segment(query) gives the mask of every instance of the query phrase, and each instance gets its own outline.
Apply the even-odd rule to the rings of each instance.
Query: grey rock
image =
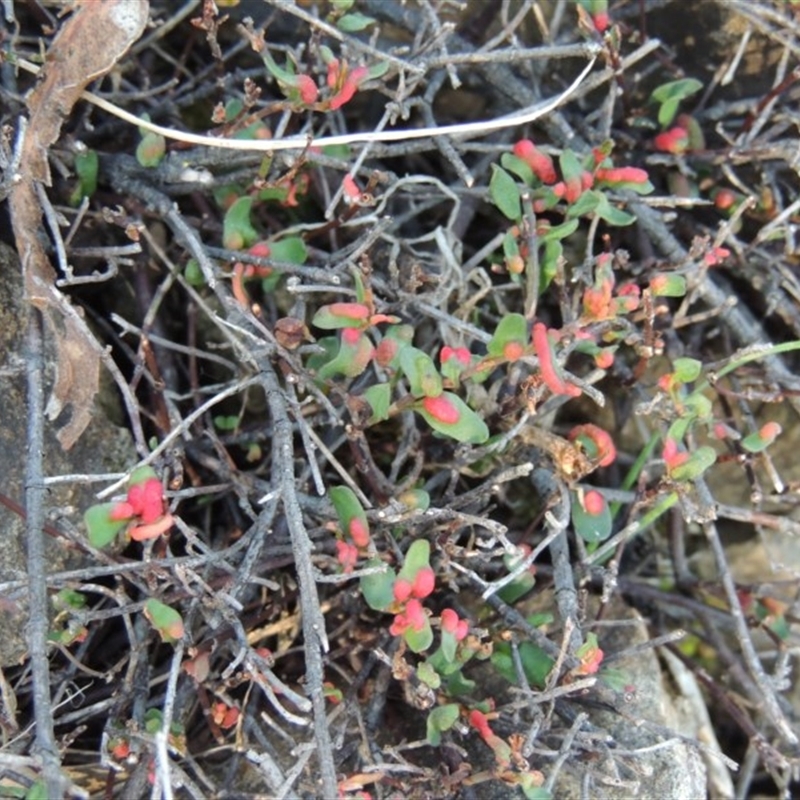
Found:
[[[21,506],[24,501],[24,477],[27,453],[25,432],[27,424],[26,379],[23,347],[29,309],[25,303],[19,261],[13,249],[0,243],[0,472],[2,493]],[[76,445],[65,453],[56,439],[51,425],[46,424],[44,462],[45,476],[66,474],[123,471],[135,461],[136,455],[128,432],[111,424],[100,411],[96,411],[93,421]],[[26,655],[25,628],[27,621],[26,588],[0,594],[0,667],[19,663]],[[0,582],[24,580],[26,575],[25,520],[18,514],[0,504]],[[91,486],[66,483],[53,486],[48,493],[47,502],[49,512],[64,516],[75,525],[80,526],[83,511],[96,500]],[[67,540],[47,536],[48,572],[54,573],[87,565],[86,556]],[[53,349],[48,347],[46,354],[47,390],[52,383]]]

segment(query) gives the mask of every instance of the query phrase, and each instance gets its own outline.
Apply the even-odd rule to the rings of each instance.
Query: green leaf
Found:
[[[259,237],[258,233],[253,227],[250,221],[250,214],[253,202],[252,198],[247,195],[236,200],[230,207],[225,214],[223,222],[223,247],[234,250],[242,250],[253,244]]]
[[[61,589],[53,598],[53,606],[57,611],[68,610],[78,610],[83,609],[86,605],[86,596],[80,592],[70,589]]]
[[[656,88],[651,95],[652,100],[661,104],[658,116],[659,125],[666,128],[673,120],[677,111],[680,101],[694,94],[703,87],[702,82],[693,78],[687,78],[666,83]]]
[[[70,197],[70,203],[77,206],[84,197],[91,197],[97,189],[97,183],[99,167],[99,160],[97,152],[93,150],[87,150],[83,152],[76,153],[74,163],[76,174],[78,178],[78,185]]]
[[[307,249],[304,241],[299,237],[289,236],[284,238],[269,242],[270,253],[270,257],[276,260],[297,265],[302,265],[306,262],[308,255]]]
[[[527,162],[512,153],[502,153],[500,161],[503,168],[517,176],[525,183],[530,186],[534,183],[534,174]]]
[[[408,346],[402,349],[399,354],[399,364],[409,382],[411,394],[415,397],[436,397],[442,393],[442,379],[432,359],[424,352],[412,346]]]
[[[433,641],[433,634],[428,617],[425,614],[425,621],[424,625],[420,630],[416,631],[410,628],[405,631],[403,637],[410,650],[415,653],[419,653],[423,652],[429,648]]]
[[[403,566],[398,576],[400,578],[412,582],[420,569],[430,566],[430,545],[428,541],[424,539],[416,539],[410,546],[406,554]]]
[[[368,402],[372,410],[372,415],[368,423],[373,424],[387,419],[391,401],[391,384],[387,383],[381,383],[368,387],[361,396]]]
[[[346,486],[337,486],[329,489],[329,495],[330,499],[333,504],[338,516],[341,530],[345,533],[349,531],[351,523],[354,519],[359,521],[368,531],[368,523],[366,515],[358,499],[353,490]]]
[[[184,271],[184,278],[190,286],[197,287],[205,286],[206,282],[201,268],[197,260],[191,257],[187,262]]]
[[[101,548],[109,544],[124,527],[128,524],[128,520],[121,520],[117,521],[111,520],[109,516],[116,503],[104,503],[91,506],[84,514],[84,519],[87,529],[89,543],[96,548]]]
[[[498,324],[492,338],[487,346],[488,353],[493,356],[503,356],[507,345],[511,343],[517,343],[525,347],[529,338],[527,322],[523,315],[516,313],[512,313],[504,316]]]
[[[213,423],[216,428],[221,431],[235,431],[239,424],[239,415],[217,415],[212,418]]]
[[[539,243],[548,243],[552,241],[560,241],[574,233],[577,229],[580,223],[577,219],[572,219],[559,225],[553,226],[537,237]]]
[[[462,443],[475,444],[481,444],[487,441],[489,437],[489,430],[484,420],[456,395],[449,392],[443,392],[440,397],[445,398],[458,413],[458,420],[453,423],[445,423],[433,416],[419,403],[415,404],[415,409],[434,430]]]
[[[451,728],[455,723],[459,716],[459,706],[455,703],[438,706],[429,712],[426,725],[428,743],[433,746],[438,746],[441,741],[440,733]]]
[[[367,75],[369,80],[374,80],[383,77],[388,72],[390,65],[388,61],[383,62],[379,62],[369,67]]]
[[[604,220],[610,225],[622,227],[629,225],[636,221],[636,217],[612,205],[608,199],[604,194],[599,194],[600,199],[597,205],[595,212],[600,218]]]
[[[148,131],[143,137],[137,147],[136,154],[136,159],[141,166],[147,168],[152,168],[157,166],[163,160],[166,150],[166,139],[160,134]]]
[[[569,207],[567,214],[568,218],[573,219],[593,213],[605,197],[598,192],[593,190],[588,190],[583,192],[576,202]]]
[[[348,33],[357,32],[362,30],[375,22],[374,18],[357,12],[345,14],[337,21],[336,26],[342,31]]]
[[[522,789],[525,796],[526,800],[553,800],[553,796],[546,788],[539,786],[522,786]]]
[[[702,368],[702,364],[699,360],[688,358],[676,358],[673,363],[673,372],[678,381],[685,383],[689,383],[695,381],[700,376]]]
[[[397,576],[393,569],[387,567],[386,572],[364,575],[360,579],[360,588],[366,604],[374,610],[383,611],[389,608],[394,602],[393,586]],[[378,558],[373,558],[366,563],[365,567],[376,567],[385,564]]]
[[[25,800],[49,800],[48,788],[45,780],[41,779],[32,784],[24,795]]]
[[[182,618],[179,612],[155,599],[151,598],[145,602],[144,615],[157,631],[165,643],[174,643],[184,636],[184,626]]]
[[[519,653],[525,675],[530,684],[539,688],[544,687],[548,675],[555,661],[539,647],[529,642],[522,642],[518,648]],[[518,681],[510,646],[504,643],[497,643],[491,657],[491,662],[502,676],[511,683],[516,685]]]
[[[423,683],[433,689],[438,689],[441,685],[441,677],[437,672],[430,660],[425,660],[420,663],[417,668],[416,671],[417,678]]]
[[[564,181],[568,181],[571,179],[581,176],[584,170],[580,162],[574,153],[569,149],[564,149],[559,158],[559,163]]]
[[[501,212],[509,219],[513,221],[521,220],[522,210],[519,190],[517,184],[510,174],[500,167],[493,164],[489,189],[491,200]]]
[[[131,487],[145,482],[151,479],[158,477],[155,471],[152,467],[144,465],[133,470],[128,480],[128,486]]]

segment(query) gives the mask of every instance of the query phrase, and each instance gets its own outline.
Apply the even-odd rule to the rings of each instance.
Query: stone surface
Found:
[[[27,414],[24,342],[28,310],[24,301],[20,268],[15,251],[0,243],[0,460],[1,492],[19,505],[24,504],[24,474],[27,454],[26,438]],[[120,471],[129,467],[135,459],[135,452],[128,432],[111,424],[97,411],[90,426],[70,452],[64,452],[56,439],[51,425],[45,424],[44,472],[46,476],[76,473],[92,473]],[[0,596],[0,666],[12,665],[25,658],[25,627],[27,619],[26,589]],[[25,521],[20,515],[0,504],[0,582],[26,578]],[[47,510],[67,516],[75,525],[79,525],[83,510],[93,503],[96,487],[67,483],[54,486],[47,495]],[[85,565],[85,557],[65,542],[47,536],[48,570],[52,573]],[[52,383],[52,348],[47,347],[47,391]]]

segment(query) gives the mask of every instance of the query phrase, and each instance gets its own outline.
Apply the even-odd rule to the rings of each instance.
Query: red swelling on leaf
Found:
[[[412,588],[412,593],[415,598],[422,599],[431,594],[435,586],[435,573],[431,567],[423,567],[419,569],[414,578]]]
[[[605,11],[596,13],[591,17],[596,30],[601,34],[605,32],[610,25],[610,19],[609,14]]]
[[[456,612],[452,609],[447,608],[442,611],[441,616],[441,622],[442,630],[454,636],[457,641],[462,641],[468,633],[468,621],[459,618]]]
[[[705,264],[708,266],[714,266],[720,263],[731,254],[728,249],[721,247],[715,247],[708,253],[704,257]]]
[[[368,68],[361,66],[349,70],[346,62],[341,65],[338,59],[333,59],[328,65],[327,84],[335,93],[329,102],[329,109],[337,110],[350,101],[358,89],[360,84],[368,77]]]
[[[463,347],[453,348],[448,346],[444,346],[441,351],[440,356],[440,362],[443,364],[448,361],[454,359],[464,366],[469,366],[471,358],[471,354],[468,348]]]
[[[410,599],[407,604],[404,612],[396,615],[393,623],[390,627],[390,633],[395,636],[403,635],[407,630],[420,631],[425,627],[426,617],[424,610],[418,599]]]
[[[395,340],[387,337],[382,340],[375,349],[374,357],[376,362],[382,367],[388,367],[399,351],[399,343]]]
[[[689,453],[680,451],[678,444],[675,440],[667,438],[665,442],[662,454],[663,459],[669,472],[671,472],[678,467],[685,463],[689,458]]]
[[[603,496],[595,490],[590,490],[584,494],[582,505],[587,513],[594,516],[602,514],[605,509],[605,502]]]
[[[370,310],[365,304],[353,302],[338,302],[330,304],[327,308],[332,315],[345,318],[354,321],[367,321],[370,316]]]
[[[494,735],[489,725],[488,719],[484,713],[477,709],[473,709],[470,713],[468,719],[469,723],[479,734],[485,741]]]
[[[503,349],[503,355],[507,360],[512,362],[517,360],[523,356],[525,351],[523,345],[515,340],[506,344]]]
[[[431,417],[444,424],[456,424],[460,418],[460,413],[458,409],[454,407],[448,398],[442,395],[435,397],[423,397],[422,404],[425,410]]]
[[[527,164],[535,176],[545,184],[551,184],[555,183],[557,179],[557,175],[554,164],[551,157],[537,149],[531,140],[525,139],[517,142],[513,148],[513,153]]]
[[[634,167],[620,167],[616,168],[601,168],[596,171],[595,176],[598,181],[612,184],[625,183],[643,184],[649,181],[648,173],[645,170]]]
[[[127,502],[132,509],[135,516],[139,517],[143,524],[150,524],[159,519],[164,514],[164,503],[161,482],[156,478],[150,478],[145,481],[130,487],[127,496]]]
[[[370,539],[370,535],[367,527],[363,520],[354,517],[350,522],[348,527],[348,531],[355,545],[360,549],[364,549],[369,545]]]
[[[345,573],[352,572],[356,565],[358,558],[358,551],[355,546],[347,542],[338,539],[336,543],[337,556],[337,560],[342,567]]]
[[[577,426],[571,430],[568,436],[570,441],[589,439],[589,442],[583,441],[581,443],[584,449],[596,451],[586,453],[590,458],[600,466],[604,467],[612,464],[617,455],[615,446],[611,437],[605,430],[593,424],[586,424]]]
[[[393,595],[396,601],[400,603],[405,603],[411,596],[413,587],[411,582],[401,578],[395,580],[393,587]]]
[[[306,75],[299,75],[296,79],[295,87],[298,89],[302,102],[308,105],[315,103],[318,97],[318,89],[316,84],[310,76]]]
[[[675,154],[681,154],[687,150],[689,142],[689,137],[688,132],[684,127],[676,126],[657,135],[654,140],[655,148],[660,151]]]
[[[229,706],[223,702],[219,702],[213,704],[212,711],[212,718],[217,725],[224,730],[235,726],[239,720],[240,712],[238,708]]]
[[[344,196],[351,203],[356,201],[361,197],[361,192],[354,179],[349,173],[344,178],[342,183]]]
[[[135,526],[128,531],[128,535],[135,541],[143,541],[156,538],[170,529],[174,523],[174,518],[169,513],[154,522]]]

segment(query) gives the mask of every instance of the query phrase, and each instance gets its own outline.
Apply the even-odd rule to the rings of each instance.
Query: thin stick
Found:
[[[44,438],[43,376],[44,366],[42,327],[42,316],[32,308],[28,325],[26,348],[26,364],[28,404],[27,417],[27,460],[25,474],[25,484],[27,559],[29,606],[28,639],[33,687],[34,718],[36,727],[35,746],[42,761],[42,771],[46,796],[53,798],[62,798],[67,784],[61,772],[59,753],[54,734],[47,641],[49,623],[47,581],[47,563],[44,528],[45,522],[43,468]]]
[[[307,137],[264,140],[249,140],[207,136],[179,131],[155,124],[128,112],[90,92],[84,91],[80,97],[128,123],[170,139],[196,145],[242,151],[263,152],[304,149],[311,143],[317,148],[367,142],[388,142],[444,136],[480,135],[492,131],[520,126],[544,117],[559,107],[574,94],[594,66],[597,57],[596,54],[569,87],[555,98],[525,111],[496,119],[424,128],[355,133],[317,138]],[[40,68],[24,59],[18,59],[15,64],[32,73],[37,75]]]

